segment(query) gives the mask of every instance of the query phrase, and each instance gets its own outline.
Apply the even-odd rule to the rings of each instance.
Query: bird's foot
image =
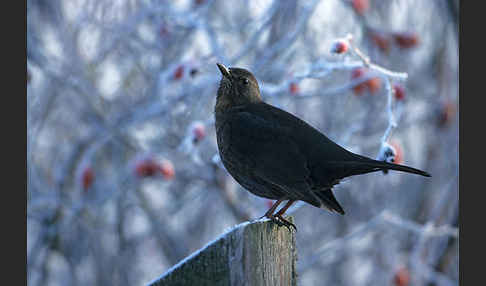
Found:
[[[280,226],[284,226],[286,227],[291,231],[290,227],[292,227],[297,231],[296,225],[292,223],[282,217],[283,216],[278,215],[274,215],[276,216],[272,216],[271,219]]]

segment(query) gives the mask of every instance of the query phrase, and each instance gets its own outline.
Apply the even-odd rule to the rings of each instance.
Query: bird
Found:
[[[345,211],[339,203],[333,193],[333,187],[346,177],[380,171],[396,170],[430,177],[430,173],[411,167],[373,159],[351,152],[342,147],[312,126],[290,113],[263,101],[257,80],[251,72],[243,68],[235,67],[227,67],[220,63],[216,63],[222,75],[217,92],[216,102],[214,108],[216,138],[220,159],[228,173],[243,187],[254,195],[276,201],[263,216],[289,228],[297,229],[295,225],[283,217],[288,208],[296,201],[302,201],[316,207],[343,215]],[[278,206],[284,201],[288,201],[279,211],[275,212]]]

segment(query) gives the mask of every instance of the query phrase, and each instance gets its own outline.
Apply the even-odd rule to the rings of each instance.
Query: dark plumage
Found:
[[[223,76],[218,90],[215,108],[215,122],[218,147],[221,159],[228,172],[246,189],[256,195],[277,201],[264,215],[288,226],[293,224],[283,219],[282,215],[292,203],[298,200],[304,201],[314,206],[342,214],[345,212],[332,193],[332,187],[345,177],[383,170],[395,170],[417,174],[429,177],[429,173],[409,167],[375,160],[350,152],[336,144],[310,125],[291,114],[262,101],[257,80],[249,71],[239,68],[227,68],[223,65],[217,64]],[[285,200],[289,201],[278,213],[273,213],[279,204]]]

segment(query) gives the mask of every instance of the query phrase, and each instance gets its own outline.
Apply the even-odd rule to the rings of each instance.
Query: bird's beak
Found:
[[[217,64],[217,65],[221,72],[224,77],[229,78],[230,78],[230,72],[228,68],[222,64],[218,63]]]

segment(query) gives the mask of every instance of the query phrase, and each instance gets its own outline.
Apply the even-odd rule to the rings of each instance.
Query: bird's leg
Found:
[[[289,200],[286,205],[275,214],[275,216],[279,217],[283,215],[287,210],[295,201],[296,200]]]
[[[286,205],[275,214],[274,217],[279,219],[286,227],[290,229],[290,226],[294,227],[295,230],[297,230],[296,226],[292,223],[283,218],[283,215],[287,210],[295,201],[296,200],[289,200]]]
[[[292,223],[283,218],[282,216],[286,211],[295,201],[296,200],[289,200],[283,208],[278,211],[275,215],[273,214],[276,209],[284,200],[285,199],[278,199],[270,208],[261,218],[266,217],[270,219],[276,223],[280,226],[284,225],[285,226],[290,229],[290,226],[294,227],[295,230],[297,230],[296,226]]]
[[[271,219],[274,217],[273,214],[273,213],[278,206],[283,202],[283,199],[279,199],[274,203],[262,217],[260,217],[260,219],[264,217]]]

